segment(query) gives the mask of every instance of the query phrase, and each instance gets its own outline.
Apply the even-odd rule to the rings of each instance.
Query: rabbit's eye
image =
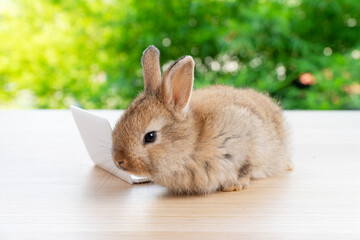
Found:
[[[151,132],[146,133],[144,137],[144,143],[146,144],[155,142],[156,138],[156,133],[155,131],[151,131]]]

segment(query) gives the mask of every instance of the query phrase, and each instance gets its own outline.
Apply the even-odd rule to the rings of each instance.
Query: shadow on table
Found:
[[[260,180],[255,180],[251,182],[249,189],[237,192],[217,192],[205,195],[179,195],[174,193],[166,188],[153,183],[134,184],[132,185],[109,173],[95,166],[89,171],[85,189],[85,194],[90,198],[107,199],[111,198],[121,200],[125,200],[123,199],[138,201],[139,198],[143,199],[163,201],[174,199],[184,199],[184,201],[207,198],[214,199],[219,197],[224,199],[234,197],[239,198],[239,201],[246,201],[246,199],[251,198],[253,202],[261,202],[266,199],[279,201],[283,197],[290,193],[288,191],[291,180],[292,173],[287,173],[281,176]]]

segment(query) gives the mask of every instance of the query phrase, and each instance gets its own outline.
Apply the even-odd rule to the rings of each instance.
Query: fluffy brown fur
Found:
[[[251,89],[237,89],[227,86],[213,86],[192,92],[194,76],[194,60],[189,56],[182,57],[171,66],[164,74],[162,80],[159,62],[159,52],[153,45],[144,51],[142,60],[145,91],[135,99],[118,122],[113,132],[113,159],[117,166],[134,174],[152,177],[155,182],[165,186],[177,193],[208,193],[220,190],[226,191],[244,189],[249,185],[250,179],[265,178],[281,173],[292,166],[289,156],[288,143],[288,134],[282,114],[281,108],[269,97]],[[156,142],[145,144],[144,139],[145,134],[154,130],[157,135]]]

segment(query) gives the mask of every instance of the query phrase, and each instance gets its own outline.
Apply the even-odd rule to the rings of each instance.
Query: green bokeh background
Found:
[[[192,55],[196,61],[195,78],[195,88],[216,84],[225,84],[237,87],[250,87],[266,92],[282,102],[285,109],[360,109],[360,0],[311,0],[191,1],[90,0],[86,1],[62,0],[1,0],[0,5],[0,108],[67,108],[71,103],[86,108],[126,108],[131,101],[144,88],[140,60],[143,50],[153,43],[161,52],[161,63],[163,70],[182,55]],[[307,76],[307,80],[301,80],[301,76]]]

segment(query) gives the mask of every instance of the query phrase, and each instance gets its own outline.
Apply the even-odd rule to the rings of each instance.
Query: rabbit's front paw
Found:
[[[238,186],[233,186],[231,187],[221,188],[221,191],[226,192],[239,191],[243,190]]]
[[[221,188],[221,191],[226,192],[239,191],[248,189],[250,182],[250,177],[247,176],[239,178],[238,182],[236,186],[224,187]]]

